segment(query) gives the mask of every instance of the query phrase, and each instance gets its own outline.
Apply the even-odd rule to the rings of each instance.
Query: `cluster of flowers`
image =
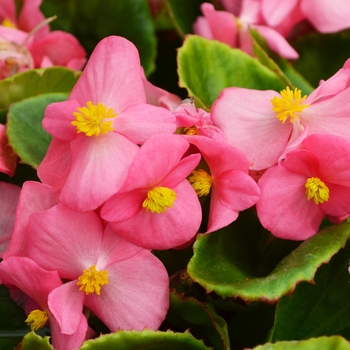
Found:
[[[24,0],[20,11],[17,17],[16,5],[15,0],[2,0],[0,6],[0,79],[3,79],[16,73],[33,68],[40,68],[54,66],[65,66],[74,70],[78,70],[82,68],[86,61],[86,52],[75,37],[69,33],[61,31],[50,31],[48,23],[51,19],[46,19],[40,10],[41,0]]]
[[[217,11],[211,3],[202,3],[201,9],[204,16],[198,18],[193,27],[195,33],[209,39],[214,39],[225,43],[232,47],[237,47],[251,55],[253,51],[249,29],[253,28],[263,37],[270,48],[280,56],[289,59],[297,59],[299,55],[287,40],[303,32],[314,29],[322,33],[333,33],[350,28],[350,3],[345,1],[308,0],[219,0],[224,10]]]
[[[43,127],[53,138],[45,158],[38,168],[38,175],[42,183],[26,182],[21,190],[17,186],[0,184],[6,207],[0,214],[9,221],[4,226],[8,232],[1,237],[0,282],[8,287],[12,297],[26,309],[28,325],[35,331],[49,322],[54,348],[60,350],[76,349],[94,333],[88,326],[88,316],[91,311],[112,331],[120,329],[158,329],[165,317],[169,306],[169,279],[166,268],[150,251],[183,247],[192,243],[197,233],[213,232],[234,222],[241,211],[255,206],[262,225],[276,236],[287,239],[302,240],[314,235],[324,217],[336,223],[350,216],[350,117],[350,60],[332,77],[324,82],[308,97],[302,95],[300,90],[262,91],[232,87],[223,90],[208,112],[195,106],[192,100],[180,101],[178,97],[152,85],[145,79],[136,47],[124,38],[112,36],[102,40],[95,49],[67,101],[50,104],[45,111]],[[202,216],[201,198],[211,197],[208,217]],[[297,9],[300,14],[305,2],[300,1]]]

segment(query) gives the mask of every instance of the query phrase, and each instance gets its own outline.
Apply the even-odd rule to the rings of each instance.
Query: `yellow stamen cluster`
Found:
[[[89,100],[86,107],[77,108],[78,112],[74,112],[73,114],[77,119],[70,123],[77,128],[78,133],[82,132],[89,136],[98,136],[101,134],[105,134],[108,132],[113,130],[112,125],[112,119],[118,115],[114,112],[112,108],[107,109],[100,101],[97,105],[92,104]]]
[[[172,189],[165,187],[156,187],[147,192],[147,198],[143,202],[142,206],[146,211],[150,211],[153,213],[164,213],[167,208],[172,208],[173,204],[176,199],[176,193]]]
[[[211,175],[209,174],[205,171],[201,169],[197,170],[194,170],[189,178],[189,181],[192,185],[196,192],[199,197],[208,195],[210,191],[212,184],[213,181]]]
[[[97,271],[95,265],[93,265],[83,271],[83,273],[78,279],[77,285],[80,286],[79,290],[83,290],[87,296],[89,294],[95,293],[100,296],[101,291],[101,287],[104,285],[108,285],[109,281],[108,280],[108,271],[106,270]]]
[[[25,321],[32,331],[35,331],[43,327],[46,323],[48,319],[48,314],[47,312],[42,310],[37,309],[30,312],[26,320]]]
[[[5,18],[2,22],[2,26],[4,26],[10,28],[17,28],[15,24],[8,18]]]
[[[306,191],[306,195],[308,199],[309,200],[313,198],[315,203],[317,204],[326,202],[329,198],[329,188],[325,185],[326,184],[317,177],[310,177],[312,178],[308,178],[305,184]]]
[[[199,134],[198,129],[196,126],[191,126],[193,127],[188,127],[184,128],[184,133],[187,135],[197,135]]]
[[[303,109],[309,107],[309,104],[302,104],[307,96],[301,97],[301,90],[295,88],[293,92],[287,85],[287,88],[280,92],[282,98],[275,96],[271,101],[273,106],[272,110],[277,113],[276,118],[280,120],[284,124],[286,120],[290,117],[290,122],[293,123],[295,119],[299,119],[298,113],[302,112]]]

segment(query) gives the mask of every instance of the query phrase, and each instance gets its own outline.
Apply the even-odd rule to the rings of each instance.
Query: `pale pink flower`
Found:
[[[70,281],[50,292],[48,304],[50,310],[57,320],[62,332],[69,334],[75,332],[79,324],[80,315],[84,305],[88,308],[107,325],[112,332],[122,329],[128,330],[132,329],[141,330],[145,328],[156,330],[165,318],[169,305],[168,275],[164,266],[151,252],[131,244],[116,233],[109,225],[105,227],[98,215],[94,212],[79,213],[69,209],[61,204],[50,209],[32,214],[29,220],[27,235],[28,256],[34,260],[45,269],[58,271],[60,278]]]
[[[350,118],[348,114],[350,109],[350,93],[349,84],[350,70],[346,62],[344,67],[330,79],[323,83],[307,97],[302,95],[300,90],[296,89],[292,91],[288,87],[280,93],[271,90],[263,91],[232,87],[223,90],[213,105],[211,111],[211,117],[215,125],[222,129],[228,142],[243,151],[249,160],[251,170],[263,170],[276,164],[279,159],[286,151],[291,149],[291,144],[295,148],[307,134],[332,134],[340,136],[350,141]]]
[[[74,315],[77,319],[77,326],[75,332],[65,333],[61,332],[60,326],[48,307],[48,296],[54,289],[63,285],[57,271],[47,271],[40,267],[31,259],[24,257],[11,257],[4,260],[0,263],[0,276],[1,282],[11,289],[15,287],[19,289],[29,297],[26,308],[29,314],[26,321],[32,330],[36,330],[44,326],[48,322],[51,329],[52,344],[55,349],[60,350],[74,350],[79,349],[86,337],[88,328],[87,321],[83,313]]]
[[[261,196],[256,206],[258,216],[262,225],[274,235],[281,238],[296,240],[304,240],[318,232],[319,227],[323,218],[329,216],[335,219],[343,219],[350,215],[350,142],[338,136],[314,134],[306,138],[302,143],[303,149],[294,150],[287,154],[284,161],[269,169],[263,174],[258,183],[261,191]]]
[[[83,73],[69,96],[68,101],[50,104],[45,111],[43,126],[54,138],[45,158],[38,168],[39,177],[43,182],[62,189],[60,200],[75,210],[84,211],[95,209],[116,192],[122,185],[126,178],[129,167],[138,149],[138,144],[142,144],[152,135],[160,132],[173,133],[176,129],[175,118],[169,110],[147,104],[140,69],[140,61],[138,51],[132,43],[121,37],[112,36],[102,40],[95,49]],[[59,178],[57,174],[65,175]],[[56,161],[58,156],[61,161]]]
[[[0,201],[1,205],[0,216],[0,258],[3,258],[4,253],[8,246],[13,232],[15,221],[17,204],[21,189],[20,187],[9,183],[4,182],[0,182]]]
[[[237,47],[251,55],[253,55],[252,45],[249,30],[249,28],[253,28],[262,35],[270,48],[281,56],[290,59],[294,59],[298,58],[298,53],[293,49],[282,35],[273,28],[262,24],[260,18],[260,4],[258,1],[244,0],[241,5],[239,14],[235,17],[232,13],[225,11],[217,11],[211,3],[202,3],[201,8],[204,17],[199,17],[194,24],[193,28],[195,33],[209,39],[217,40],[223,42],[232,47]]]
[[[243,153],[223,140],[216,140],[202,136],[187,136],[186,138],[189,142],[197,147],[201,153],[209,168],[210,173],[201,168],[195,169],[189,179],[199,197],[206,196],[210,193],[210,205],[207,228],[206,232],[212,232],[224,227],[236,220],[240,212],[252,206],[258,201],[260,192],[257,183],[248,175],[249,162]]]
[[[168,249],[179,246],[191,240],[198,231],[201,221],[201,207],[195,192],[186,178],[196,166],[200,159],[200,154],[193,154],[183,157],[189,147],[189,143],[179,135],[173,135],[159,134],[152,137],[144,143],[135,157],[125,182],[120,191],[106,201],[101,210],[101,216],[112,225],[115,230],[126,239],[135,244],[150,249]]]

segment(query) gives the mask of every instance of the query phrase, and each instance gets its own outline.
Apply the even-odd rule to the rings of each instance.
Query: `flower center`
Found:
[[[195,126],[191,126],[193,127],[185,127],[184,129],[184,133],[187,135],[199,135],[198,128]]]
[[[147,194],[147,198],[143,202],[142,207],[146,209],[146,213],[149,209],[153,213],[164,213],[167,208],[171,208],[176,198],[176,194],[173,190],[166,187],[158,187],[151,189]]]
[[[209,174],[205,171],[201,169],[197,170],[194,170],[189,178],[189,181],[192,185],[195,190],[195,191],[199,197],[208,195],[210,191],[212,184],[213,181],[211,175]]]
[[[271,101],[273,106],[272,110],[277,113],[276,118],[280,120],[284,124],[286,120],[290,117],[290,122],[293,123],[295,119],[299,119],[298,113],[302,112],[303,109],[309,107],[309,104],[302,104],[307,96],[301,97],[301,90],[295,88],[293,92],[287,85],[287,89],[280,91],[282,98],[275,96]]]
[[[37,309],[30,312],[26,320],[25,321],[27,324],[31,329],[33,331],[37,330],[43,327],[46,323],[48,319],[48,314],[46,311],[42,311],[42,310]]]
[[[315,203],[317,204],[326,202],[329,198],[329,188],[325,185],[326,184],[317,177],[310,177],[312,178],[308,178],[305,184],[307,198],[309,200],[313,198]]]
[[[17,28],[15,24],[8,18],[6,18],[3,20],[1,25],[9,28]]]
[[[93,265],[83,271],[83,273],[78,279],[77,285],[80,286],[79,290],[83,290],[87,296],[89,294],[95,293],[100,296],[101,291],[101,287],[104,285],[108,285],[109,281],[108,280],[108,272],[107,270],[97,271],[95,265]]]
[[[77,108],[78,112],[74,112],[73,114],[77,119],[71,122],[72,125],[76,126],[78,133],[82,132],[89,136],[99,136],[100,133],[105,134],[108,132],[113,130],[112,125],[112,119],[118,115],[114,112],[112,108],[107,109],[100,101],[97,105],[92,104],[89,100],[86,107]]]

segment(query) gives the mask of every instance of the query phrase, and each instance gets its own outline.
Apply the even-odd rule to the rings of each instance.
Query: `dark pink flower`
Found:
[[[321,222],[324,217],[329,216],[334,220],[346,218],[350,213],[350,142],[338,136],[314,134],[308,137],[302,142],[303,149],[294,150],[287,154],[285,160],[279,164],[269,169],[263,174],[258,183],[261,190],[261,196],[256,206],[258,216],[263,226],[276,236],[281,238],[297,240],[303,240],[317,233]]]

